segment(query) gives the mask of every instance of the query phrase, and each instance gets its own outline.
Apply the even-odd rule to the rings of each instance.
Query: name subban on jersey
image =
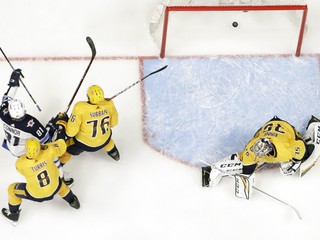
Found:
[[[107,114],[107,110],[100,110],[102,111],[90,112],[90,117],[97,117]]]

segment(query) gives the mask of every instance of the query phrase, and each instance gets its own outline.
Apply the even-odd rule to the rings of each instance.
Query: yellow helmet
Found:
[[[26,157],[29,159],[33,159],[37,157],[40,153],[41,147],[40,142],[36,139],[28,139],[26,142],[25,147]]]
[[[88,99],[91,104],[97,104],[102,101],[104,100],[104,93],[101,87],[97,85],[93,85],[89,87],[87,91],[87,95]]]

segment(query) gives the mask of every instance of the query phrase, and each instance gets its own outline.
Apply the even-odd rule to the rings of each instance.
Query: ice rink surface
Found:
[[[247,57],[219,57],[213,58],[167,58],[163,60],[144,60],[144,75],[167,64],[166,69],[144,82],[143,94],[144,98],[144,126],[146,141],[154,148],[176,159],[193,166],[204,166],[202,161],[213,163],[232,153],[242,151],[246,144],[260,127],[276,115],[281,119],[288,121],[293,124],[303,135],[311,115],[316,115],[320,112],[319,79],[319,57],[305,57],[295,58],[291,56]]]
[[[121,161],[115,162],[103,152],[85,153],[72,159],[64,168],[76,181],[73,190],[81,202],[81,209],[77,211],[71,208],[57,196],[53,201],[41,203],[23,201],[20,221],[16,227],[11,226],[4,217],[0,218],[1,237],[5,239],[36,239],[79,238],[132,240],[151,239],[241,239],[319,239],[318,222],[320,196],[318,188],[320,166],[316,165],[303,179],[296,176],[286,177],[280,174],[278,169],[262,171],[256,175],[256,186],[298,209],[304,220],[299,219],[291,207],[256,191],[249,201],[234,197],[234,180],[226,177],[215,189],[201,188],[201,169],[174,160],[150,147],[144,140],[144,113],[145,89],[137,85],[114,99],[119,113],[119,125],[113,129],[113,136],[121,154]],[[155,59],[159,52],[148,33],[148,22],[159,0],[119,1],[65,1],[59,0],[50,3],[38,0],[28,1],[15,1],[3,0],[0,12],[3,20],[0,24],[0,46],[11,60],[13,67],[22,69],[25,76],[24,83],[41,108],[40,113],[22,86],[16,96],[25,101],[28,112],[35,115],[44,123],[59,112],[65,110],[88,64],[91,53],[85,39],[88,35],[94,40],[97,50],[97,55],[74,101],[85,100],[86,88],[92,84],[99,84],[104,88],[107,96],[112,96],[141,78],[144,72],[140,61],[146,57]],[[175,24],[186,22],[188,26],[180,25],[181,31],[168,42],[168,61],[176,56],[237,56],[256,57],[260,54],[285,55],[294,53],[296,42],[296,29],[285,16],[273,14],[270,21],[258,14],[217,16],[194,16],[185,20],[179,18]],[[313,57],[318,60],[320,51],[318,21],[320,3],[315,0],[309,0],[308,28],[302,49],[301,61]],[[0,152],[0,207],[7,207],[7,188],[10,183],[23,180],[14,167],[15,158],[2,148]],[[1,92],[6,91],[11,68],[1,56],[0,66]],[[236,30],[229,26],[235,17],[240,24]],[[221,23],[214,26],[211,32],[204,26],[210,22]],[[301,87],[305,90],[305,75],[301,75]],[[310,104],[320,96],[309,94]],[[306,115],[296,120],[298,125],[306,120]],[[318,108],[318,106],[310,106],[309,110]],[[191,64],[186,70],[193,69]],[[277,19],[277,25],[271,21]],[[240,80],[238,75],[233,80]],[[176,94],[180,93],[178,85]],[[150,78],[146,84],[154,80]]]

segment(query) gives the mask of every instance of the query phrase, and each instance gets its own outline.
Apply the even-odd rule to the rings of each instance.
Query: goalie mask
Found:
[[[260,158],[270,153],[273,149],[272,143],[271,143],[270,139],[266,138],[261,138],[256,141],[256,143],[252,146],[252,150],[256,156]]]
[[[17,99],[13,99],[15,100],[9,101],[9,111],[10,117],[14,120],[19,120],[23,118],[25,116],[26,112],[24,104],[19,100]]]
[[[104,100],[104,93],[101,87],[97,85],[93,85],[89,87],[87,93],[88,101],[92,104],[97,104],[102,101]]]

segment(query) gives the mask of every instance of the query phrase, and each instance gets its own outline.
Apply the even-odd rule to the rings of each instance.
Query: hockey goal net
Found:
[[[160,56],[161,58],[165,57],[168,33],[168,29],[171,21],[175,21],[173,16],[175,13],[188,12],[211,12],[209,13],[218,12],[222,13],[231,12],[260,12],[280,11],[284,12],[292,24],[296,26],[298,32],[298,36],[295,54],[296,56],[300,56],[303,38],[307,28],[306,23],[308,9],[305,0],[165,0],[160,4],[158,5],[152,15],[150,23],[150,33],[154,41],[160,50]],[[274,22],[274,24],[279,24],[278,22]],[[209,22],[203,24],[210,24]],[[175,33],[169,33],[173,35]],[[195,41],[193,44],[197,44]]]

